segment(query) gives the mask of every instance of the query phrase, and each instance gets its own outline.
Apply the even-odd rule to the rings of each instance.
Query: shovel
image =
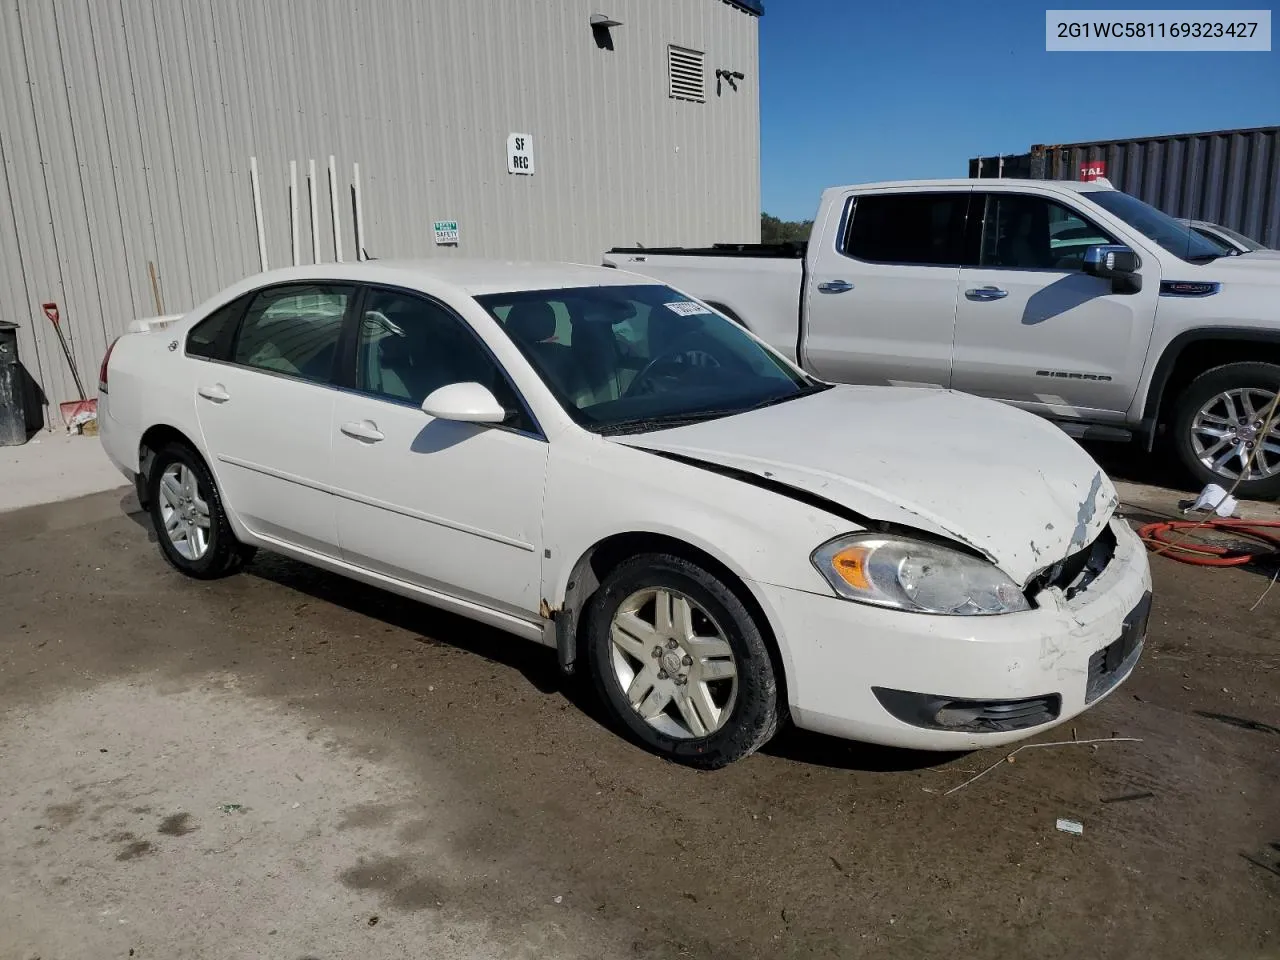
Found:
[[[79,400],[67,401],[59,404],[60,414],[68,430],[79,428],[91,421],[96,421],[97,411],[97,400],[87,398],[67,340],[60,324],[59,306],[53,302],[41,304],[45,314],[52,324],[56,332],[78,392]]]

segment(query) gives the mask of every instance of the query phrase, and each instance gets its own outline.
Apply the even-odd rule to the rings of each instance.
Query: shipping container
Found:
[[[1080,180],[1103,176],[1117,188],[1135,196],[1173,216],[1214,222],[1233,228],[1271,247],[1280,247],[1280,127],[1267,127],[1059,145],[1035,145],[1025,154],[976,158],[969,161],[969,177],[991,177]]]

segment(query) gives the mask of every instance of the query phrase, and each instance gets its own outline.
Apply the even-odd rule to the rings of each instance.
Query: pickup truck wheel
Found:
[[[1178,456],[1200,484],[1214,483],[1229,489],[1238,482],[1236,496],[1254,499],[1280,498],[1280,411],[1268,425],[1266,421],[1280,389],[1280,365],[1256,362],[1238,362],[1220,366],[1202,373],[1182,392],[1175,410],[1173,439]]]
[[[253,549],[239,543],[232,531],[211,473],[201,457],[186,444],[169,443],[156,452],[148,478],[150,513],[163,556],[180,572],[197,579],[213,579],[232,573],[252,557]]]
[[[599,695],[614,719],[642,744],[670,760],[705,769],[716,769],[752,754],[773,736],[779,723],[778,687],[770,655],[759,626],[733,590],[700,566],[673,555],[651,554],[631,559],[610,573],[592,598],[587,625],[592,676]]]

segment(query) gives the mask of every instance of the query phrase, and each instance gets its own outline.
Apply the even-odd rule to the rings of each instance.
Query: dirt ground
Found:
[[[119,491],[0,517],[0,959],[135,958],[896,957],[1280,957],[1280,585],[1251,613],[1269,578],[1243,570],[1203,571],[1155,558],[1156,603],[1146,655],[1131,680],[1101,706],[1042,740],[1120,736],[1142,741],[1028,750],[956,793],[943,794],[1002,757],[999,752],[937,757],[874,749],[792,732],[749,760],[717,773],[696,773],[649,757],[604,726],[582,685],[559,679],[552,652],[279,558],[261,557],[241,576],[207,585],[183,579],[164,564],[132,499]],[[1084,823],[1081,837],[1054,829],[1060,816]]]

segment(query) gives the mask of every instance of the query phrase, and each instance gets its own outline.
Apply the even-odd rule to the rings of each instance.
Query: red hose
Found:
[[[1194,565],[1214,567],[1240,566],[1270,556],[1280,556],[1280,534],[1264,532],[1268,529],[1280,529],[1280,521],[1233,519],[1213,519],[1205,521],[1161,521],[1146,524],[1138,529],[1138,535],[1153,553],[1162,553],[1177,561]],[[1268,549],[1252,551],[1203,543],[1190,543],[1184,538],[1171,538],[1171,534],[1180,531],[1189,532],[1196,529],[1230,531],[1266,544]]]

